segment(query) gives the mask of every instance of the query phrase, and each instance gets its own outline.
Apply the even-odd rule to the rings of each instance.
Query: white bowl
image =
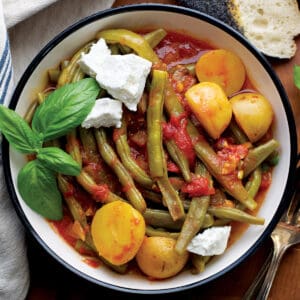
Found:
[[[186,271],[172,278],[159,281],[151,281],[144,277],[131,274],[125,275],[119,275],[104,267],[94,268],[83,262],[82,257],[63,241],[61,237],[55,233],[44,219],[33,211],[25,204],[17,190],[16,180],[18,172],[25,162],[24,156],[17,153],[4,141],[3,146],[4,165],[8,189],[17,211],[26,228],[49,253],[63,265],[80,276],[94,283],[118,290],[136,293],[164,293],[182,290],[207,283],[227,272],[239,264],[249,256],[269,234],[277,222],[290,196],[295,168],[297,141],[295,134],[295,126],[291,109],[283,88],[266,59],[246,41],[244,37],[216,19],[195,11],[179,7],[162,5],[134,5],[104,11],[93,15],[78,22],[64,31],[47,44],[45,48],[36,56],[23,75],[15,91],[10,104],[10,108],[15,109],[19,114],[24,115],[35,92],[45,84],[46,76],[46,70],[58,64],[61,59],[70,56],[77,48],[93,38],[99,30],[107,28],[125,28],[129,29],[148,28],[164,28],[184,32],[203,40],[210,42],[217,47],[232,50],[242,59],[246,67],[248,75],[258,90],[270,100],[275,113],[275,124],[274,135],[281,145],[280,152],[280,161],[273,172],[273,182],[267,193],[259,214],[265,218],[265,226],[250,226],[240,239],[235,242],[224,254],[214,259],[202,274],[192,275],[190,271]]]

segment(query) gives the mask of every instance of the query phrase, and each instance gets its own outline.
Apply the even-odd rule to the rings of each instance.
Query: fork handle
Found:
[[[242,299],[243,300],[251,300],[255,299],[256,296],[258,291],[260,288],[265,277],[270,264],[273,253],[273,248],[272,251],[270,251],[263,265],[260,269],[257,275],[251,285],[247,290]]]
[[[259,291],[256,299],[259,300],[267,300],[278,268],[283,255],[287,249],[287,246],[279,243],[274,242],[274,248],[273,255],[271,260],[270,265],[263,283]]]

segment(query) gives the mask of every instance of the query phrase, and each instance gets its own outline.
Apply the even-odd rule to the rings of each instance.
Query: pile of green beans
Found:
[[[243,161],[243,178],[233,181],[232,174],[228,175],[222,173],[217,154],[209,141],[199,131],[190,118],[187,124],[187,132],[192,141],[196,157],[195,169],[191,170],[188,159],[173,139],[163,139],[162,124],[172,117],[179,116],[186,111],[178,98],[169,80],[170,74],[166,71],[166,67],[153,50],[168,33],[163,29],[158,29],[143,35],[124,29],[109,29],[97,33],[95,40],[89,42],[77,51],[70,59],[65,61],[59,66],[48,71],[51,84],[57,87],[80,80],[86,76],[77,63],[83,53],[87,53],[92,45],[97,39],[104,38],[114,54],[134,53],[152,62],[153,67],[145,88],[142,106],[147,130],[146,157],[148,169],[142,168],[132,155],[129,140],[130,128],[127,117],[130,113],[124,111],[121,128],[107,129],[103,128],[87,129],[79,127],[73,130],[62,140],[48,143],[65,149],[82,168],[80,173],[75,179],[58,174],[57,179],[59,188],[64,198],[66,208],[74,221],[82,228],[82,235],[78,240],[77,247],[89,249],[97,255],[90,231],[91,215],[87,215],[76,194],[68,192],[78,186],[95,201],[97,208],[116,200],[127,201],[143,215],[146,225],[146,236],[164,236],[176,239],[175,250],[180,254],[185,252],[190,241],[200,232],[206,228],[223,225],[235,221],[250,224],[263,225],[265,220],[250,212],[258,207],[255,199],[258,194],[262,180],[262,165],[279,146],[277,140],[271,139],[258,145],[251,145],[249,153]],[[216,194],[190,197],[180,191],[180,183],[190,183],[197,175],[206,178],[211,186],[217,190]],[[120,188],[119,190],[111,188],[111,179],[107,179],[105,171],[98,169],[98,177],[87,171],[86,166],[92,164],[96,165],[100,162],[106,165]],[[228,129],[231,136],[238,144],[250,143],[245,135],[233,120]],[[202,272],[210,258],[192,254],[191,259],[193,273]],[[29,124],[36,108],[51,91],[39,93],[37,101],[33,103],[25,118]],[[179,179],[175,185],[174,176],[168,171],[166,157],[170,157],[179,169]],[[126,272],[127,265],[113,266],[100,257],[105,264],[120,273]],[[233,207],[222,205],[214,205],[213,197],[221,203],[228,199],[233,203]],[[186,66],[191,76],[195,75],[193,63]],[[102,90],[99,98],[107,92]],[[103,190],[106,192],[96,193]]]

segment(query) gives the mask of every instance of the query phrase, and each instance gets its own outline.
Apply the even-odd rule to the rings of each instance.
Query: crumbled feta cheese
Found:
[[[100,86],[107,90],[110,95],[116,99],[122,101],[129,110],[136,111],[138,103],[142,95],[145,85],[146,79],[151,69],[151,62],[134,54],[128,54],[126,55],[110,55],[100,64],[96,78],[96,79]]]
[[[107,45],[104,39],[99,39],[97,42],[92,45],[90,51],[87,53],[82,53],[80,59],[78,63],[82,71],[92,77],[96,77],[100,65],[106,58],[107,57],[111,55],[111,52]]]
[[[97,128],[102,127],[109,127],[114,126],[118,128],[121,127],[122,109],[122,102],[109,98],[102,98],[96,100],[94,105],[91,111],[81,125],[82,127],[87,128],[93,127]]]
[[[111,55],[110,49],[108,48],[104,39],[100,39],[97,43],[92,46],[88,54],[81,54],[81,58],[78,63],[82,71],[92,77],[96,78],[100,86],[106,90],[114,98],[124,103],[129,110],[136,111],[138,103],[142,95],[145,85],[147,77],[151,69],[151,62],[135,54],[119,55]]]
[[[193,253],[200,255],[207,256],[220,255],[225,251],[229,237],[231,228],[230,226],[224,226],[222,227],[212,227],[207,229],[203,232],[194,237],[187,247],[187,250]]]

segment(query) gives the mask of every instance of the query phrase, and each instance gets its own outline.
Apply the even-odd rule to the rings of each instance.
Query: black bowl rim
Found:
[[[191,9],[179,6],[163,4],[133,4],[104,10],[84,18],[67,28],[55,37],[36,55],[23,74],[16,87],[8,108],[15,109],[20,95],[27,81],[42,59],[58,44],[66,37],[82,27],[100,19],[113,15],[126,12],[141,11],[162,11],[187,15],[207,22],[221,29],[230,34],[248,49],[259,61],[272,79],[282,100],[287,117],[290,135],[291,150],[290,167],[289,175],[281,201],[277,211],[272,220],[262,235],[248,251],[233,263],[221,271],[207,278],[194,283],[183,286],[171,288],[147,290],[121,287],[95,279],[84,273],[76,269],[55,254],[41,238],[33,228],[22,210],[13,185],[12,177],[10,168],[9,147],[7,140],[3,138],[2,149],[4,173],[8,191],[18,215],[26,229],[30,232],[41,246],[53,257],[69,270],[81,277],[96,284],[118,291],[130,293],[145,294],[159,294],[179,292],[199,286],[203,285],[214,280],[227,273],[236,267],[256,251],[259,246],[269,235],[279,220],[292,195],[295,176],[297,157],[297,139],[295,123],[291,107],[284,89],[280,81],[265,57],[240,33],[221,21],[204,13]]]

